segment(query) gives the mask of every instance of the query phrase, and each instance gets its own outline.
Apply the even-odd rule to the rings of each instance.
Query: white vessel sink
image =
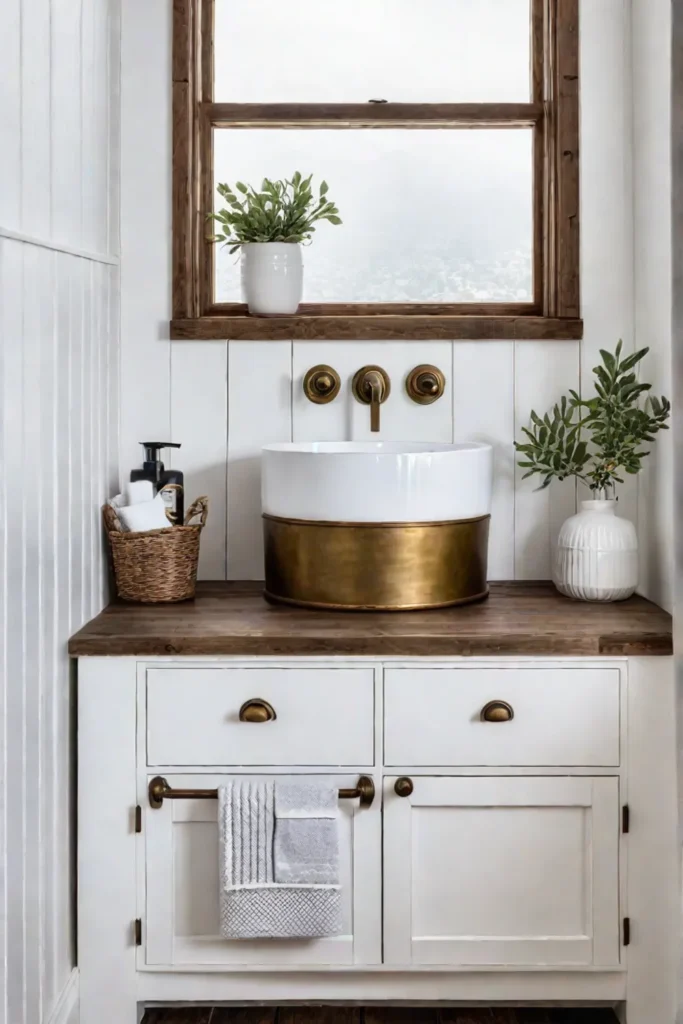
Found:
[[[263,448],[262,475],[262,511],[267,514],[288,519],[358,523],[434,522],[467,519],[488,515],[490,511],[492,480],[492,449],[490,445],[478,443],[447,444],[422,442],[311,442],[270,444]]]

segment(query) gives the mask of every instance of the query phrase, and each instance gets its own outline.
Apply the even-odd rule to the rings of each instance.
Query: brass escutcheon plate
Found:
[[[306,396],[310,401],[316,404],[325,404],[334,400],[340,391],[341,385],[341,379],[337,371],[329,365],[319,364],[308,370],[303,381],[303,389]]]
[[[444,373],[435,366],[428,364],[421,364],[413,369],[406,380],[406,390],[410,398],[418,404],[427,405],[437,401],[444,393],[446,381]]]
[[[366,391],[364,387],[366,375],[371,371],[376,371],[384,381],[384,390],[380,399],[380,404],[383,404],[389,396],[391,391],[391,381],[386,371],[381,367],[373,365],[367,365],[358,370],[354,376],[352,384],[352,392],[357,401],[367,405],[371,403],[371,398],[369,390]]]

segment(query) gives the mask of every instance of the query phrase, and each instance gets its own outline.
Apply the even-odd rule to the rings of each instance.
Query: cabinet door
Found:
[[[385,779],[384,824],[384,962],[392,965],[433,965],[618,966],[619,958],[618,852],[619,832],[618,780],[614,778],[545,777],[413,777],[413,795],[400,798],[394,791],[395,778]]]
[[[340,859],[345,931],[340,936],[316,940],[225,940],[219,934],[219,904],[217,800],[204,799],[165,800],[159,810],[147,808],[143,825],[145,894],[143,898],[143,945],[138,958],[138,968],[166,966],[187,969],[228,969],[251,965],[290,966],[374,964],[381,959],[381,795],[378,791],[371,808],[360,808],[357,800],[340,800]],[[223,779],[217,775],[168,776],[167,781],[172,788],[216,788]],[[355,787],[358,775],[335,776],[339,788]]]

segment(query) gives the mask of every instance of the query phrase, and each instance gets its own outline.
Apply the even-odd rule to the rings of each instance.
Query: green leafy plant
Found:
[[[297,170],[291,179],[272,181],[264,177],[259,191],[238,181],[234,192],[228,184],[217,184],[217,191],[228,205],[207,216],[218,223],[219,231],[211,239],[231,247],[229,252],[234,253],[243,243],[258,242],[279,242],[298,243],[311,241],[317,221],[325,220],[334,225],[342,224],[336,205],[327,198],[328,184],[323,180],[315,197],[311,186],[312,174],[305,178]]]
[[[648,396],[641,408],[640,399],[652,386],[637,380],[636,368],[650,349],[644,348],[622,359],[622,341],[613,353],[601,349],[602,364],[594,367],[596,397],[584,399],[573,390],[541,418],[532,410],[530,429],[522,428],[526,440],[515,443],[515,449],[525,457],[517,465],[527,470],[524,478],[538,474],[543,478],[539,489],[547,487],[554,478],[561,480],[574,476],[589,486],[592,491],[604,494],[617,483],[623,483],[622,473],[637,474],[650,450],[641,446],[654,442],[657,432],[668,428],[666,421],[671,413],[668,399]]]

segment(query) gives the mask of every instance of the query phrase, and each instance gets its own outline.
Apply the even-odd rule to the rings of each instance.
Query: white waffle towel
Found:
[[[278,877],[274,854],[277,825],[275,814],[275,783],[234,779],[218,789],[219,869],[221,934],[227,939],[273,938],[313,938],[340,934],[342,930],[341,897],[338,872],[338,850],[335,844],[336,866],[335,882],[322,884],[313,877],[320,869],[317,861],[299,883]],[[336,839],[336,820],[328,818],[315,819],[334,826]],[[297,861],[296,874],[305,875],[305,865]],[[308,824],[308,819],[296,818],[303,824]],[[330,790],[323,782],[320,789]],[[318,854],[324,849],[319,843]]]

